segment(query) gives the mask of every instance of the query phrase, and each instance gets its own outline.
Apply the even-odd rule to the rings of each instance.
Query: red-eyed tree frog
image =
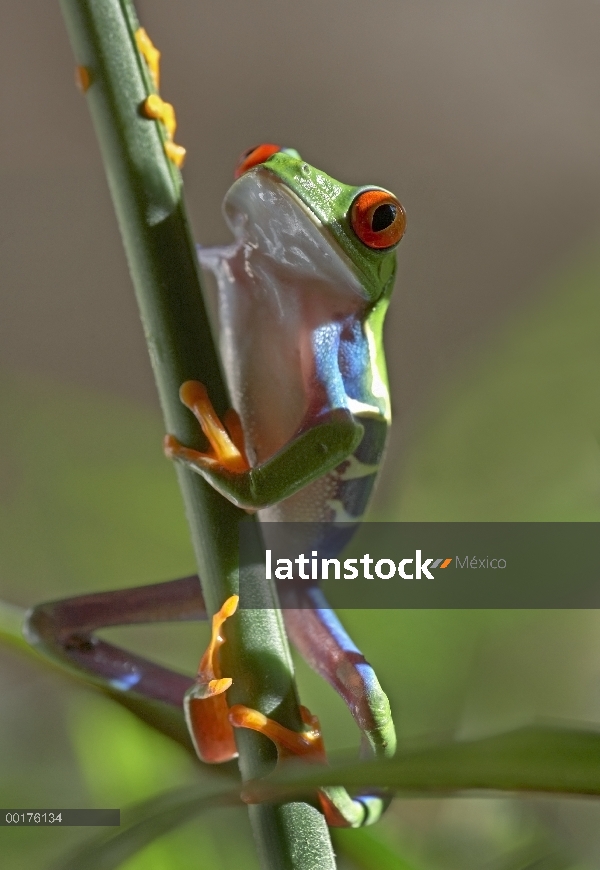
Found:
[[[319,545],[328,549],[328,529],[334,532],[337,523],[358,523],[362,517],[380,467],[390,421],[390,405],[382,343],[382,325],[396,273],[395,248],[405,231],[405,213],[395,196],[381,188],[345,186],[304,162],[297,152],[266,143],[243,154],[223,210],[236,241],[228,247],[198,250],[201,264],[213,272],[218,283],[222,354],[232,398],[240,419],[229,418],[229,428],[220,423],[201,384],[189,381],[181,387],[181,398],[199,420],[213,450],[200,454],[166,436],[166,454],[194,470],[237,506],[258,511],[261,521],[320,523]],[[285,619],[291,638],[310,664],[338,690],[348,704],[372,753],[386,755],[394,752],[395,740],[389,707],[374,674],[317,591],[298,592],[313,597],[311,609],[285,609]],[[235,726],[262,729],[251,713],[233,712]]]
[[[236,239],[232,246],[199,250],[200,262],[214,273],[218,282],[222,356],[235,410],[240,414],[243,436],[218,424],[201,385],[191,381],[183,385],[180,397],[198,417],[214,449],[209,455],[190,451],[168,436],[164,445],[169,456],[188,465],[237,506],[260,511],[261,520],[334,523],[361,520],[380,466],[390,420],[390,405],[381,333],[395,274],[395,248],[405,229],[405,214],[398,200],[387,191],[374,187],[356,188],[338,182],[304,162],[295,151],[264,144],[244,155],[224,204],[225,217]]]
[[[295,150],[266,144],[242,154],[223,211],[235,238],[231,246],[199,249],[200,263],[214,274],[218,285],[222,356],[234,409],[221,423],[202,384],[190,380],[181,386],[180,397],[199,420],[212,449],[207,453],[196,452],[167,435],[165,453],[203,476],[215,489],[239,507],[258,512],[261,521],[320,523],[323,539],[318,542],[331,552],[337,523],[360,523],[380,468],[390,422],[390,404],[382,342],[382,326],[396,274],[395,249],[405,231],[405,212],[394,194],[376,186],[346,186],[305,162]],[[97,628],[120,624],[207,618],[206,610],[196,576],[150,586],[91,595],[40,605],[31,612],[27,630],[31,641],[62,657],[115,692],[184,708],[195,748],[204,762],[219,763],[236,756],[233,727],[253,728],[275,741],[280,757],[292,754],[325,758],[317,720],[302,708],[305,730],[298,735],[241,704],[229,709],[225,694],[232,680],[221,676],[218,651],[225,638],[223,625],[236,610],[237,598],[228,599],[213,619],[213,634],[195,681],[109,644],[92,634]],[[364,753],[387,758],[395,751],[395,734],[388,701],[370,665],[349,637],[317,589],[303,589],[283,614],[291,640],[312,668],[322,675],[343,698],[362,732]],[[359,826],[377,819],[386,798],[376,794],[351,799],[343,789],[326,789],[318,796],[330,824]]]

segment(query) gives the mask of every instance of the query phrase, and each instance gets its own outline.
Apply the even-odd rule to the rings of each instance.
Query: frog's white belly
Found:
[[[221,350],[232,401],[241,418],[252,462],[261,462],[273,455],[295,434],[307,415],[327,408],[318,397],[323,391],[315,381],[314,334],[321,326],[354,314],[360,318],[367,304],[359,281],[348,260],[335,243],[329,233],[276,176],[262,168],[245,174],[231,189],[224,204],[224,214],[237,240],[231,246],[198,250],[201,264],[212,271],[217,279]]]
[[[271,172],[259,170],[244,175],[229,192],[223,211],[237,241],[226,248],[199,249],[200,263],[214,273],[218,286],[221,352],[232,401],[241,418],[251,464],[263,463],[290,441],[301,427],[310,425],[312,419],[333,406],[326,380],[319,381],[315,356],[319,343],[316,338],[323,326],[352,317],[361,318],[367,304],[359,281],[346,258],[327,231]],[[347,463],[311,483],[291,497],[260,512],[261,520],[324,522],[347,520],[340,497],[340,486],[347,471]],[[341,380],[334,355],[330,377]],[[364,470],[365,479],[374,469]]]

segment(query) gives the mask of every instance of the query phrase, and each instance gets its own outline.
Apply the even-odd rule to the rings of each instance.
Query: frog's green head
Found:
[[[405,212],[396,197],[387,190],[371,186],[356,187],[343,184],[303,161],[297,151],[270,144],[264,144],[245,152],[240,159],[235,174],[236,180],[251,172],[268,172],[277,179],[323,231],[330,234],[358,277],[365,297],[372,303],[389,296],[393,286],[396,265],[395,248],[403,236],[406,224]]]

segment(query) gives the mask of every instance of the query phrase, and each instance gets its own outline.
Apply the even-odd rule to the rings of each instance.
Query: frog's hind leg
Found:
[[[303,609],[284,609],[285,623],[292,642],[313,670],[326,679],[345,701],[363,736],[363,754],[379,757],[389,757],[394,754],[396,746],[395,732],[388,699],[381,687],[373,669],[351,639],[328,604],[322,592],[314,587],[296,593],[296,599]]]
[[[372,668],[346,632],[319,589],[309,588],[295,593],[295,603],[304,609],[283,609],[284,619],[291,640],[310,667],[325,679],[343,698],[362,734],[361,754],[365,757],[389,758],[395,753],[396,737],[389,702]],[[391,796],[385,792],[376,790],[350,797],[344,789],[332,789],[321,790],[321,801],[330,825],[358,827],[376,822],[390,803]]]
[[[284,602],[283,617],[292,642],[310,666],[330,683],[345,701],[362,733],[362,754],[366,757],[388,758],[395,753],[396,739],[389,703],[372,668],[350,638],[318,589],[294,590],[294,609],[285,606],[291,602]],[[319,725],[314,717],[303,718],[305,725],[310,725],[309,730],[296,735],[256,711],[238,705],[230,709],[230,722],[237,727],[251,728],[264,734],[276,743],[280,757],[297,754],[314,761],[324,761],[324,749]],[[328,824],[335,827],[361,827],[377,821],[390,803],[391,795],[385,791],[374,789],[352,796],[343,787],[328,787],[319,790],[319,799]]]
[[[187,745],[189,740],[181,714],[184,696],[195,681],[190,677],[145,659],[97,637],[94,632],[100,628],[120,625],[188,620],[207,620],[207,614],[197,575],[141,587],[85,595],[41,604],[31,609],[27,616],[24,629],[27,640],[42,653],[70,667],[101,687],[143,719],[164,720],[164,730]],[[176,718],[171,710],[164,711],[168,708],[178,708]]]

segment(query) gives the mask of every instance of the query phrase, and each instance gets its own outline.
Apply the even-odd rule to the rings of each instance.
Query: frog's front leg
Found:
[[[203,385],[195,381],[188,381],[181,386],[180,395],[182,401],[196,416],[212,448],[212,452],[204,453],[182,446],[173,435],[167,435],[164,442],[165,453],[170,458],[183,463],[202,476],[219,492],[239,507],[249,510],[258,510],[285,499],[337,466],[353,452],[361,441],[364,431],[363,427],[354,420],[350,412],[343,409],[334,409],[322,414],[315,425],[299,433],[270,459],[251,469],[245,456],[237,416],[227,420],[227,428],[218,419]]]

